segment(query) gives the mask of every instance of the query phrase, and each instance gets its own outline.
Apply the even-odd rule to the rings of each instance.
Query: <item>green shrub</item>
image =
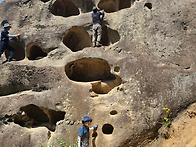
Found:
[[[162,109],[166,112],[167,116],[163,118],[162,124],[166,126],[166,127],[170,127],[172,119],[171,117],[172,113],[171,113],[169,108],[164,108]]]
[[[58,143],[58,147],[78,147],[78,145],[77,140],[73,145],[69,145],[65,142],[57,138],[56,139]],[[47,146],[38,146],[41,147],[55,147],[51,145]]]

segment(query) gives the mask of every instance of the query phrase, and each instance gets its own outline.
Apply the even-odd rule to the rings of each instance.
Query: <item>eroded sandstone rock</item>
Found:
[[[24,47],[31,43],[35,44],[49,55],[41,60],[29,61],[25,59],[21,61],[8,63],[1,65],[0,79],[1,103],[1,111],[0,116],[16,114],[21,107],[32,104],[49,109],[66,112],[66,118],[62,121],[58,122],[54,133],[49,134],[47,128],[43,128],[30,129],[11,123],[8,125],[1,123],[1,142],[3,146],[9,145],[24,146],[57,145],[56,137],[71,144],[75,142],[77,137],[77,132],[81,124],[81,120],[84,115],[89,115],[93,118],[93,122],[99,125],[97,132],[94,131],[91,146],[127,147],[134,146],[143,146],[158,136],[158,131],[161,127],[160,120],[164,117],[163,112],[164,107],[170,108],[174,117],[183,109],[195,101],[196,70],[195,65],[196,60],[195,55],[195,13],[196,4],[194,0],[163,0],[141,1],[134,1],[134,5],[129,1],[125,1],[120,5],[120,1],[93,1],[89,2],[89,7],[85,1],[71,1],[67,2],[75,5],[71,12],[77,12],[77,14],[61,17],[52,14],[51,9],[56,0],[45,2],[38,0],[31,1],[21,0],[11,0],[0,4],[0,8],[1,20],[8,20],[13,26],[10,33],[23,32],[22,39],[24,42]],[[103,43],[105,46],[98,48],[91,47],[90,40],[92,35],[91,28],[91,16],[90,9],[91,5],[97,5],[109,10],[104,19],[105,27],[103,27]],[[86,44],[76,52],[70,51],[71,47],[62,43],[62,39],[74,25],[83,28],[89,35],[86,40],[85,32],[79,33],[76,30],[76,37],[84,39],[83,43],[88,40]],[[91,60],[80,60],[84,58],[89,59],[99,58],[103,64],[92,64]],[[96,93],[91,90],[93,82],[99,82],[94,85],[99,85],[96,89],[101,90]],[[109,77],[114,74],[120,77],[117,84]],[[74,48],[79,41],[74,42],[74,45],[68,41],[68,44]],[[36,134],[41,134],[44,139],[38,138]],[[65,8],[62,4],[63,9],[58,12],[64,12]],[[75,66],[77,72],[72,73]],[[19,134],[12,137],[13,132]],[[99,94],[103,90],[105,94]],[[78,15],[79,9],[82,13]],[[24,51],[27,53],[27,46]],[[102,80],[100,82],[93,80]],[[67,42],[67,38],[63,41]],[[3,62],[4,56],[1,59]]]

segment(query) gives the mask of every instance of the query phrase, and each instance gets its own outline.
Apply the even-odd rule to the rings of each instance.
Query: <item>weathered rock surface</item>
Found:
[[[185,146],[192,147],[196,146],[196,125],[195,127],[196,119],[196,104],[194,103],[184,111],[173,121],[171,126],[170,128],[166,128],[164,127],[159,130],[161,130],[160,133],[159,138],[155,140],[147,146],[155,147],[159,146],[160,147],[174,147]],[[165,138],[165,136],[167,133],[167,138]]]
[[[143,0],[139,1],[127,0],[123,3],[119,1],[105,0],[80,1],[70,0],[66,2],[59,0],[11,0],[0,3],[0,21],[7,20],[12,24],[11,34],[21,32],[23,36],[12,44],[16,49],[15,57],[18,61],[2,64],[0,70],[0,140],[3,147],[12,146],[24,146],[57,145],[56,137],[71,144],[76,141],[78,129],[81,125],[82,116],[89,115],[93,118],[93,122],[99,125],[97,134],[93,134],[91,146],[104,147],[127,147],[144,146],[158,136],[158,131],[161,127],[160,122],[164,116],[163,107],[170,108],[173,117],[196,101],[196,65],[196,43],[195,39],[196,33],[196,0]],[[90,41],[92,36],[91,25],[91,9],[95,4],[107,12],[103,23],[102,41],[103,47],[93,48]],[[48,111],[53,112],[63,112],[64,117],[54,118]],[[25,106],[34,106],[28,111],[21,112]],[[19,116],[21,124],[17,124],[14,116]],[[2,63],[6,56],[0,59]],[[192,138],[193,144],[196,138]]]

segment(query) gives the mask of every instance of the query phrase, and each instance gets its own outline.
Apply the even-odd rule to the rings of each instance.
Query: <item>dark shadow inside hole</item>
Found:
[[[108,46],[109,44],[109,40],[107,26],[103,25],[102,25],[102,32],[101,39],[100,43],[104,46]]]
[[[92,83],[91,82],[92,88],[91,90],[97,94],[106,94],[111,91],[111,90],[117,86],[119,86],[122,82],[121,78],[117,75],[114,75],[113,73],[113,77],[110,78],[112,79],[108,80],[100,81]]]
[[[111,80],[115,78],[115,76],[114,75],[110,73],[110,67],[107,61],[103,59],[99,58],[82,58],[75,61],[73,61],[69,63],[65,66],[65,71],[68,78],[74,81],[85,82],[95,81],[100,80],[104,81],[105,80]]]
[[[118,9],[117,2],[113,0],[100,0],[99,4],[98,2],[98,7],[102,10],[103,10],[108,13],[110,13],[118,11]]]
[[[102,10],[103,10],[108,13],[116,12],[116,11],[127,8],[131,7],[131,5],[136,1],[134,0],[100,0],[99,4],[98,2],[98,7]]]
[[[145,3],[145,5],[143,5],[149,9],[152,9],[152,3]]]
[[[93,7],[95,6],[94,1],[90,0],[72,0],[76,5],[77,6],[80,8],[83,13],[90,12],[91,12]]]
[[[37,106],[33,104],[30,104],[20,108],[20,112],[18,112],[18,113],[8,117],[9,118],[9,122],[13,122],[12,121],[17,124],[18,124],[23,127],[32,128],[39,127],[43,126],[48,128],[49,130],[54,131],[55,131],[56,127],[56,123],[61,120],[63,120],[65,116],[65,112],[61,111],[54,111],[54,110],[41,107]],[[4,118],[5,120],[8,118]]]
[[[40,0],[45,3],[46,2],[51,1],[49,0]]]
[[[119,72],[120,71],[120,67],[119,66],[115,66],[114,69],[115,72]]]
[[[38,60],[42,58],[47,56],[47,53],[43,52],[45,51],[42,51],[41,47],[40,47],[37,45],[33,43],[31,45],[30,43],[27,47],[26,52],[27,52],[26,55],[27,53],[27,58],[30,60]]]
[[[79,15],[79,10],[76,6],[72,1],[73,0],[56,0],[52,6],[51,11],[52,14],[59,16],[67,17],[72,16]]]
[[[131,0],[119,0],[119,7],[118,5],[120,11],[122,9],[129,8],[131,5]]]
[[[63,40],[64,45],[71,49],[74,52],[76,52],[83,49],[83,48],[92,46],[92,44],[91,39],[86,31],[81,27],[74,26],[64,35]]]
[[[108,135],[113,133],[114,127],[110,124],[104,124],[102,128],[102,132],[105,134],[109,134]]]
[[[113,110],[109,113],[112,115],[116,115],[117,113],[117,111],[115,110]]]
[[[102,25],[102,34],[100,43],[104,46],[107,46],[114,43],[118,42],[120,40],[120,36],[118,32],[117,31],[107,27],[106,25]]]

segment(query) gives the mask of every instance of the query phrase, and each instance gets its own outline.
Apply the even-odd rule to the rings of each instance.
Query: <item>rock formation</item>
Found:
[[[16,49],[15,56],[16,61],[11,62],[0,65],[0,138],[1,146],[6,147],[14,146],[33,147],[50,145],[57,146],[56,138],[73,145],[77,138],[77,133],[83,116],[88,115],[93,118],[93,124],[98,123],[98,129],[96,134],[91,135],[90,147],[130,147],[156,145],[163,141],[154,139],[161,135],[162,121],[165,116],[163,108],[169,108],[172,113],[171,117],[173,121],[183,110],[196,101],[196,52],[195,48],[196,44],[195,38],[196,34],[196,0],[190,0],[84,0],[6,0],[0,4],[0,21],[6,20],[13,25],[10,34],[22,32],[21,38],[9,43]],[[91,39],[92,35],[91,11],[93,6],[97,6],[107,12],[102,25],[102,47],[92,47]],[[8,55],[7,51],[0,59],[2,63]],[[190,145],[194,146],[195,139],[193,136],[190,140]],[[150,143],[152,139],[156,142]]]

